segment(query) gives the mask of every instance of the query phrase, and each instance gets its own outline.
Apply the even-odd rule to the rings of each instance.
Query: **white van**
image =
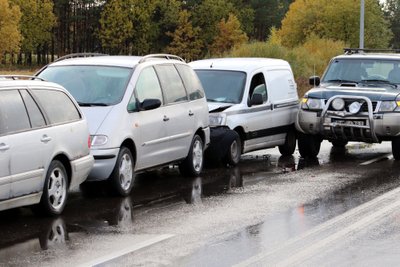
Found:
[[[195,70],[202,83],[208,103],[210,115],[211,137],[211,144],[207,152],[208,156],[214,159],[223,160],[224,163],[234,165],[238,163],[242,153],[278,146],[282,155],[292,155],[296,146],[296,137],[294,124],[299,102],[296,83],[289,63],[281,59],[258,58],[221,58],[219,59],[210,59],[191,62],[190,66]]]

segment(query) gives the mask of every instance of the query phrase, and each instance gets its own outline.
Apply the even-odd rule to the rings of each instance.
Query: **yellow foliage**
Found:
[[[18,6],[11,6],[7,0],[0,0],[0,61],[4,53],[17,52],[19,51],[21,39],[21,35],[18,26],[19,26],[19,22],[21,18],[21,14],[20,10]]]

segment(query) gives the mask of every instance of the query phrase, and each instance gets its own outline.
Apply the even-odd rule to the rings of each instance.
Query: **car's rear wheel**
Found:
[[[117,159],[117,161],[109,179],[116,193],[121,196],[128,196],[132,189],[135,180],[134,165],[134,159],[130,150],[126,147],[122,146],[120,149]]]
[[[191,177],[198,176],[201,172],[203,168],[204,159],[203,142],[199,135],[196,134],[193,139],[191,145],[188,156],[186,158],[179,166],[180,171],[182,175]]]
[[[293,154],[295,150],[296,146],[296,135],[294,131],[292,130],[286,133],[285,143],[283,145],[279,146],[279,150],[282,155],[284,156],[288,156]]]
[[[342,140],[332,140],[331,142],[334,147],[340,148],[344,148],[348,143],[348,141]]]
[[[392,140],[392,153],[395,160],[400,160],[400,137],[394,137]]]
[[[321,140],[319,136],[311,135],[300,133],[298,137],[298,144],[300,155],[304,158],[315,158],[318,154],[320,150]]]
[[[227,152],[224,158],[224,163],[228,164],[232,166],[236,166],[239,163],[241,155],[242,148],[241,145],[241,140],[239,136],[237,136],[232,142],[229,147]]]
[[[66,204],[67,200],[68,178],[67,173],[64,166],[61,162],[57,160],[53,160],[50,164],[49,168],[47,172],[42,195],[40,203],[39,202],[40,211],[46,215],[50,215],[52,216],[61,214]]]

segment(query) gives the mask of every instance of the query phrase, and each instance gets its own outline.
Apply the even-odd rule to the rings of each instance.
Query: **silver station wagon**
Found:
[[[207,105],[202,86],[196,74],[183,60],[176,56],[160,54],[141,57],[129,56],[90,56],[90,53],[80,55],[72,55],[51,64],[39,71],[38,76],[50,81],[63,85],[77,100],[88,120],[92,142],[91,152],[95,159],[94,167],[87,181],[109,180],[116,193],[123,196],[128,195],[134,183],[135,173],[173,163],[179,165],[180,170],[184,175],[193,176],[199,175],[203,167],[203,153],[210,141],[210,134]]]
[[[94,161],[90,153],[89,143],[90,139],[87,123],[77,104],[66,90],[57,84],[36,80],[23,80],[15,76],[0,76],[0,210],[36,204],[34,209],[49,215],[56,215],[61,213],[66,205],[68,189],[76,187],[86,179],[93,165]]]

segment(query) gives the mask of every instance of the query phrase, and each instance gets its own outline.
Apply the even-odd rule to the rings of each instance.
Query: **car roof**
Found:
[[[382,53],[355,53],[353,54],[347,54],[336,56],[335,59],[351,58],[358,59],[371,59],[396,60],[400,60],[400,54]]]
[[[62,60],[49,64],[49,66],[57,66],[78,65],[93,65],[108,66],[112,66],[132,68],[136,66],[143,57],[139,56],[110,56],[104,55],[106,56],[84,57],[70,58]],[[167,62],[180,63],[185,63],[174,59],[156,58],[151,58],[144,62],[159,62],[163,63]]]
[[[209,69],[224,70],[241,71],[249,73],[253,71],[262,67],[283,66],[287,67],[290,64],[286,61],[281,59],[265,58],[216,58],[212,59],[209,59],[194,61],[188,64],[195,69]]]
[[[24,79],[19,80],[15,80],[8,78],[2,78],[0,75],[0,90],[3,90],[13,88],[18,88],[22,89],[28,87],[34,87],[39,89],[44,88],[46,89],[51,88],[56,88],[64,90],[63,87],[58,84],[52,82],[37,80],[22,80]]]

